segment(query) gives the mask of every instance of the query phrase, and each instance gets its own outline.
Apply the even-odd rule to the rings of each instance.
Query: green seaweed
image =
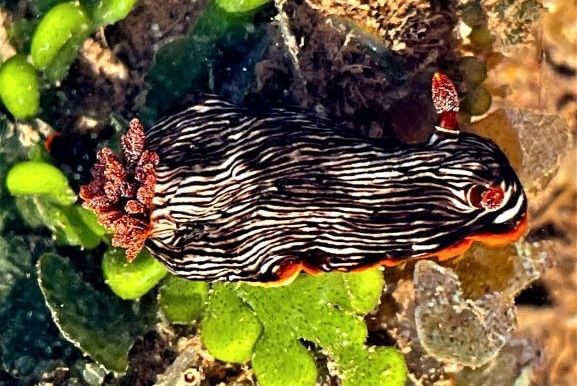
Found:
[[[244,362],[250,359],[255,344],[262,331],[262,325],[249,306],[236,293],[232,285],[215,284],[201,321],[202,337],[204,343],[212,354],[220,360],[236,363]]]
[[[16,197],[15,202],[16,206],[22,217],[30,227],[35,228],[43,226],[47,227],[52,233],[57,245],[78,246],[88,249],[92,249],[99,245],[105,233],[104,229],[95,221],[95,217],[92,213],[77,205],[71,206],[63,206],[55,203],[43,196],[37,196],[30,195],[24,196]]]
[[[347,274],[335,273],[317,276],[301,275],[291,285],[277,288],[260,288],[244,284],[238,285],[216,284],[202,321],[202,338],[209,351],[217,358],[233,362],[241,362],[248,359],[248,349],[254,346],[252,353],[254,372],[262,385],[284,385],[289,384],[312,385],[318,375],[312,356],[298,340],[305,340],[323,348],[335,365],[344,385],[403,385],[406,377],[406,369],[402,355],[392,348],[366,348],[367,328],[362,318],[377,305],[384,282],[380,270],[375,269],[364,272]],[[252,327],[249,334],[234,334],[234,331],[246,331],[248,326],[253,326],[257,320],[262,326],[262,335],[258,337],[253,333],[259,329]],[[244,355],[237,355],[240,350]]]
[[[92,30],[88,16],[82,6],[77,3],[70,2],[57,5],[48,11],[41,20],[33,35],[30,52],[32,60],[39,70],[43,70],[50,81],[54,82],[61,79],[85,39],[91,34]]]
[[[317,378],[317,368],[314,360],[307,348],[297,340],[290,336],[284,336],[281,331],[272,331],[263,335],[256,345],[254,351],[252,362],[253,367],[258,380],[262,385],[284,385],[288,384],[295,385],[314,385]]]
[[[35,266],[38,256],[55,248],[52,240],[26,228],[18,214],[14,204],[14,198],[10,195],[3,180],[0,184],[0,323],[3,327],[0,348],[0,366],[3,371],[1,384],[36,384],[42,371],[48,371],[64,363],[72,363],[82,355],[60,335],[44,302],[43,296],[37,283]],[[18,133],[18,124],[11,123],[5,117],[0,115],[0,176],[4,179],[10,166],[30,153],[32,147],[23,144]]]
[[[126,17],[135,4],[137,0],[101,0],[99,1],[67,2],[56,5],[48,10],[39,23],[32,37],[30,52],[33,63],[42,71],[49,82],[54,83],[64,78],[70,65],[76,57],[78,52],[85,40],[99,28],[116,22]]]
[[[0,348],[0,365],[2,369],[18,375],[19,383],[11,382],[3,377],[0,384],[36,384],[32,380],[37,373],[48,366],[52,366],[56,363],[71,363],[81,355],[80,351],[75,349],[60,335],[58,330],[52,321],[49,310],[45,306],[43,297],[37,283],[35,265],[37,256],[51,249],[50,241],[36,236],[19,236],[12,233],[3,233],[0,237],[0,323],[3,327]],[[5,211],[7,207],[0,207],[0,211]]]
[[[139,298],[147,293],[159,283],[166,275],[168,271],[159,261],[150,256],[147,250],[143,250],[138,256],[135,261],[129,263],[126,259],[124,250],[116,248],[110,248],[105,252],[102,263],[102,268],[105,280],[112,291],[119,297],[126,300],[130,300]]]
[[[60,169],[46,162],[28,161],[16,164],[10,170],[6,178],[6,184],[8,189],[12,195],[41,195],[62,206],[68,206],[74,204],[78,198],[69,186],[67,178]]]
[[[97,30],[106,25],[114,23],[126,17],[135,4],[137,0],[87,0],[79,2],[63,2],[62,1],[32,1],[30,5],[40,20],[15,20],[10,30],[10,40],[20,52],[7,60],[0,67],[0,98],[8,111],[17,119],[27,119],[36,116],[41,110],[41,91],[49,94],[39,79],[38,71],[42,73],[43,79],[55,85],[65,77],[70,66],[76,57],[85,40]]]
[[[169,275],[159,288],[158,300],[159,308],[167,319],[174,324],[189,324],[199,320],[208,297],[209,285],[207,282],[199,281],[190,281],[171,275]]]
[[[92,20],[95,25],[106,25],[115,23],[125,18],[136,4],[137,0],[102,0],[98,1],[92,12]]]
[[[215,0],[217,5],[223,9],[227,12],[232,13],[243,13],[250,12],[269,2],[271,0]]]
[[[39,86],[38,77],[34,68],[31,64],[26,61],[26,57],[22,55],[15,55],[5,62],[0,68],[0,98],[8,109],[16,119],[24,119],[37,115],[39,108]]]
[[[73,205],[77,200],[77,196],[69,186],[68,181],[60,169],[48,163],[40,161],[27,161],[18,163],[11,167],[6,176],[6,186],[9,193],[15,197],[15,204],[22,217],[30,227],[35,228],[46,226],[53,234],[57,243],[61,245],[79,246],[89,249],[95,248],[101,241],[105,231],[96,221],[96,216],[91,212],[77,205]]]
[[[128,368],[128,351],[137,337],[150,329],[148,319],[142,311],[135,307],[136,303],[123,301],[109,292],[97,290],[87,283],[75,272],[68,259],[52,253],[48,253],[41,256],[38,263],[38,280],[47,305],[52,313],[53,319],[64,336],[84,352],[109,370],[121,373]]]

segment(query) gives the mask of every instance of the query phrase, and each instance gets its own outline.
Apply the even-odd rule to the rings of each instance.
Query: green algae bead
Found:
[[[485,22],[485,17],[484,12],[482,8],[479,4],[471,2],[463,6],[462,12],[461,16],[464,23],[472,28],[481,26]]]
[[[34,64],[40,69],[44,70],[61,54],[68,56],[72,55],[66,48],[67,44],[77,40],[81,37],[83,41],[90,29],[90,21],[83,9],[78,5],[74,3],[62,3],[50,9],[42,19],[34,33],[31,44],[31,56]]]
[[[2,64],[0,68],[0,97],[9,112],[17,119],[23,119],[35,116],[38,112],[39,106],[39,86],[38,77],[36,71],[32,65],[28,63],[23,55],[15,55]]]
[[[464,103],[465,111],[471,115],[476,116],[481,115],[487,112],[490,107],[492,102],[492,98],[490,92],[485,88],[481,86],[476,86],[469,89]]]
[[[472,30],[468,37],[472,46],[477,49],[482,50],[491,47],[493,42],[493,38],[490,32],[487,28],[477,27],[472,29]]]
[[[164,266],[150,255],[146,250],[143,250],[133,262],[129,263],[126,259],[124,250],[117,248],[110,248],[104,255],[102,263],[102,268],[106,282],[113,292],[119,297],[126,300],[133,300],[139,298],[147,293],[161,281],[165,277],[168,272]]]
[[[457,71],[461,78],[470,85],[474,85],[482,83],[486,79],[487,75],[487,68],[485,63],[480,59],[474,56],[468,56],[460,59],[457,66]]]
[[[130,12],[138,0],[102,0],[95,9],[92,15],[93,20],[96,25],[105,25],[114,23],[125,18]]]
[[[65,206],[72,205],[77,199],[76,195],[69,187],[67,178],[60,169],[48,163],[35,161],[29,161],[16,164],[9,171],[6,178],[6,186],[12,195],[48,195],[57,203]]]

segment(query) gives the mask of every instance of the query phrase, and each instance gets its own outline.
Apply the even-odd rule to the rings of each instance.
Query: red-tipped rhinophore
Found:
[[[457,92],[453,83],[446,75],[439,72],[437,72],[433,75],[432,82],[432,99],[437,113],[441,115],[441,119],[439,125],[440,128],[448,130],[458,131],[457,119],[456,116],[459,109],[459,101]]]

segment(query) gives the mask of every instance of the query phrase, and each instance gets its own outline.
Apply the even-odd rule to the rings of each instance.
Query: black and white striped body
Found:
[[[434,254],[474,235],[507,233],[517,225],[526,210],[526,199],[520,183],[503,153],[490,141],[475,135],[462,133],[455,139],[432,138],[427,145],[381,148],[369,140],[348,136],[345,130],[303,113],[277,110],[260,115],[213,97],[158,122],[147,133],[147,148],[157,153],[160,159],[156,170],[157,182],[152,217],[152,232],[146,243],[147,248],[176,274],[191,279],[212,280],[274,281],[279,279],[279,267],[284,264],[300,264],[323,271],[356,269],[386,261],[399,261]],[[468,203],[467,192],[474,185],[500,185],[505,193],[503,205],[497,209],[480,209]]]

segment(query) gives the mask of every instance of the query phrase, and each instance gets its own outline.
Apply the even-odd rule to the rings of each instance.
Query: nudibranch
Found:
[[[131,136],[138,139],[137,151],[125,141],[129,164],[123,178],[133,182],[120,189],[107,186],[106,171],[111,152],[103,148],[93,172],[95,180],[80,191],[89,208],[99,207],[94,202],[107,195],[107,189],[113,189],[112,199],[100,205],[100,216],[106,216],[106,208],[124,208],[126,219],[121,212],[103,219],[108,226],[120,232],[115,245],[128,247],[128,256],[132,259],[143,245],[176,275],[193,280],[288,283],[300,272],[353,271],[379,265],[391,266],[413,259],[433,257],[443,260],[462,254],[475,240],[494,245],[515,241],[523,234],[527,221],[527,200],[521,184],[503,152],[491,140],[459,131],[456,118],[459,106],[458,95],[451,81],[444,74],[436,73],[433,78],[433,98],[440,120],[428,142],[423,144],[383,147],[366,138],[357,138],[341,127],[303,112],[278,109],[255,112],[213,96],[205,96],[201,102],[157,122],[144,134],[136,133],[141,126],[133,120]]]

